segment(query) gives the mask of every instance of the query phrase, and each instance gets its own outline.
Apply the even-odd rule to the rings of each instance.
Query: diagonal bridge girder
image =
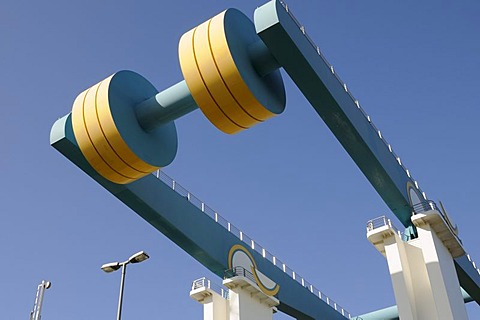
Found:
[[[412,210],[409,188],[415,190],[419,198],[424,197],[423,193],[384,138],[348,90],[346,85],[342,82],[332,67],[322,55],[319,47],[315,45],[305,32],[305,28],[295,19],[283,1],[274,0],[269,2],[255,11],[255,21],[256,31],[276,60],[285,70],[366,177],[390,209],[405,227],[412,228],[411,216]],[[454,259],[460,286],[480,305],[480,274],[465,254],[464,256]]]

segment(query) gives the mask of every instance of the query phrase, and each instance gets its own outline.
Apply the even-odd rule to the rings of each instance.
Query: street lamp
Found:
[[[43,299],[45,290],[50,288],[51,286],[51,282],[43,280],[40,285],[38,285],[34,304],[33,309],[30,314],[30,320],[37,320],[41,319],[41,311],[43,303]]]
[[[120,291],[118,305],[117,316],[117,320],[121,320],[121,315],[123,299],[124,284],[126,271],[126,266],[130,263],[139,263],[144,261],[148,259],[149,255],[144,251],[140,251],[131,256],[129,259],[123,262],[114,262],[105,264],[101,266],[102,270],[107,273],[113,272],[121,268],[122,268],[121,282],[120,287]]]

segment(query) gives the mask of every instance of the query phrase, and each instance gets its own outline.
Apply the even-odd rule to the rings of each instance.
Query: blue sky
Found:
[[[128,269],[124,309],[124,319],[202,319],[202,307],[188,296],[191,281],[204,275],[221,282],[199,264],[49,146],[49,129],[56,119],[70,112],[73,101],[80,92],[117,71],[127,69],[139,72],[161,90],[182,80],[177,55],[177,43],[182,34],[228,7],[236,7],[252,18],[254,9],[264,1],[86,1],[6,1],[0,11],[0,136],[2,179],[0,198],[2,217],[0,310],[2,319],[26,318],[31,310],[37,285],[45,278],[54,284],[46,293],[43,319],[111,319],[115,316],[120,273],[105,274],[99,268],[103,263],[124,259],[140,249],[148,252],[152,259]],[[287,108],[283,114],[236,136],[228,136],[216,130],[198,110],[176,121],[180,146],[176,159],[164,171],[353,314],[360,314],[395,304],[386,262],[365,238],[365,222],[383,214],[395,218],[285,73]],[[480,196],[478,159],[480,75],[480,4],[476,1],[335,1],[289,0],[289,6],[395,150],[430,199],[442,201],[458,225],[466,250],[480,263],[478,200]],[[471,319],[480,319],[480,307],[470,304],[468,309]],[[276,319],[289,319],[279,314]]]

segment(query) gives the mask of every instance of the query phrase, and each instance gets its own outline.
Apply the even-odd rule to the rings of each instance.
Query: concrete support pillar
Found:
[[[210,280],[205,280],[205,286],[200,286],[194,289],[190,292],[190,296],[197,301],[203,305],[204,320],[227,320],[230,318],[228,316],[229,302],[224,295],[220,294],[210,288]]]
[[[220,286],[212,286],[210,280],[204,279],[196,280],[193,285],[193,288],[189,295],[193,298],[204,305],[204,320],[272,320],[274,313],[279,302],[275,297],[266,295],[252,280],[242,276],[236,276],[223,281],[224,286],[228,288],[228,297]]]
[[[422,320],[427,319],[450,320],[464,320],[468,319],[453,261],[452,253],[461,254],[461,244],[453,233],[449,234],[446,224],[441,226],[444,221],[436,210],[424,214],[413,216],[412,220],[417,227],[418,233],[418,238],[407,242],[403,241],[398,231],[394,229],[389,219],[384,219],[384,224],[378,227],[373,227],[373,222],[369,224],[369,228],[367,232],[367,239],[386,257],[391,278],[400,319],[405,320]]]
[[[433,316],[436,312],[432,291],[430,286],[425,264],[423,260],[423,253],[421,249],[411,244],[404,242],[396,233],[394,235],[386,239],[385,244],[385,251],[399,314],[402,320],[438,319]]]
[[[429,223],[419,222],[422,220],[417,220],[418,239],[421,244],[426,269],[432,290],[433,297],[435,301],[436,311],[439,316],[438,319],[442,320],[453,319],[468,319],[466,310],[452,256],[447,248],[437,235]]]
[[[278,300],[273,297],[266,296],[256,285],[252,286],[254,282],[246,281],[240,277],[235,277],[238,279],[228,279],[224,281],[224,284],[230,288],[229,293],[229,320],[248,320],[252,319],[259,320],[273,320],[273,314],[276,310],[274,306],[279,304]]]
[[[228,301],[218,294],[214,292],[211,296],[206,299],[204,303],[204,320],[226,320],[228,312]]]

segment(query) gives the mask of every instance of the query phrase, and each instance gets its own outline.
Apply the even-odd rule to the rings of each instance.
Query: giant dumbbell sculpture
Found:
[[[159,93],[151,83],[140,75],[130,71],[120,71],[81,93],[73,103],[72,120],[74,134],[81,152],[93,168],[103,177],[115,183],[124,184],[132,182],[171,163],[177,152],[177,138],[174,120],[198,108],[203,112],[210,122],[223,132],[231,134],[239,132],[282,112],[285,107],[285,92],[278,65],[256,33],[253,23],[241,11],[229,9],[184,34],[179,42],[179,58],[182,71],[185,80]]]

